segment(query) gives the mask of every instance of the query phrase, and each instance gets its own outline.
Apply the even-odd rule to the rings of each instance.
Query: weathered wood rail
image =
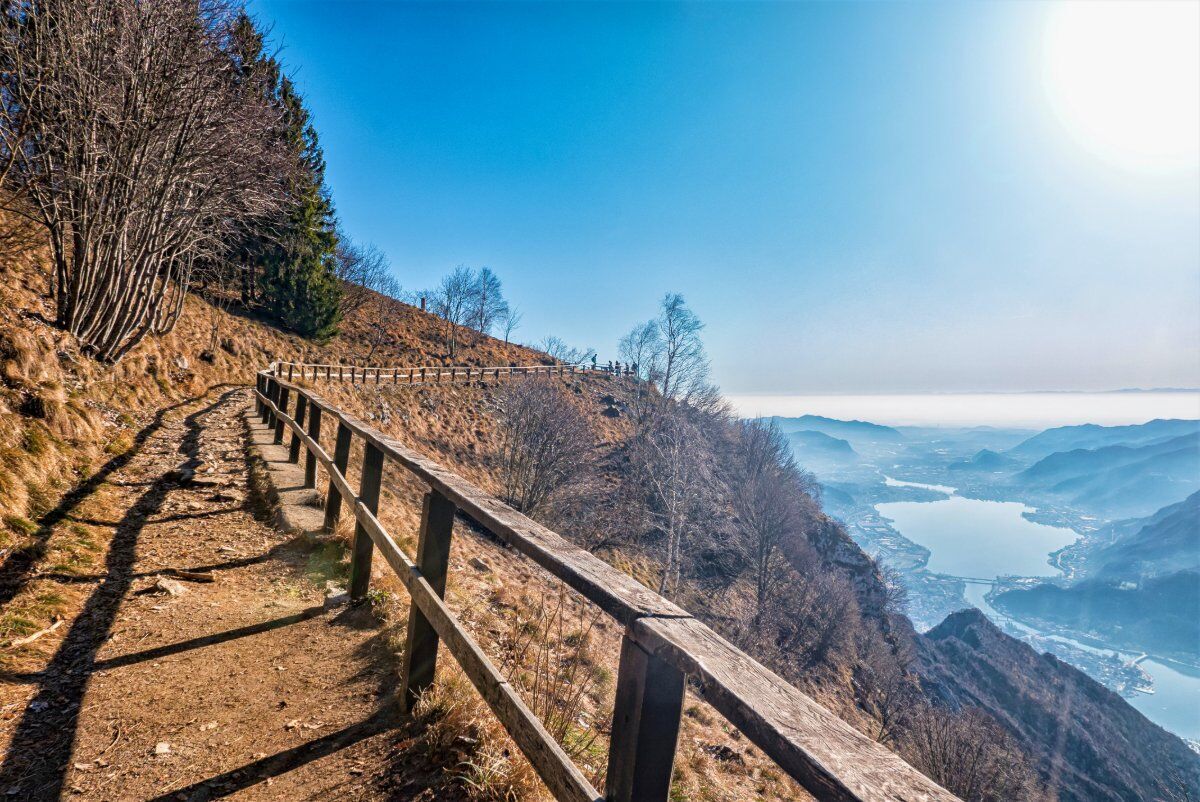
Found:
[[[276,444],[291,432],[289,458],[296,463],[305,452],[305,486],[316,487],[318,464],[329,477],[324,524],[334,526],[345,504],[356,520],[350,583],[350,598],[361,601],[368,591],[373,551],[378,550],[411,595],[407,645],[403,656],[402,703],[407,709],[433,681],[439,641],[444,644],[555,797],[570,802],[664,802],[668,796],[687,680],[723,716],[818,800],[878,802],[946,802],[957,798],[749,657],[676,605],[441,466],[323,400],[319,395],[284,378],[278,363],[257,376],[256,404],[263,423],[273,426]],[[465,516],[547,570],[624,626],[604,795],[598,793],[443,602],[455,514]],[[403,552],[377,518],[384,465],[396,464],[427,486],[415,559]],[[359,489],[353,489],[345,476],[352,446],[357,439],[364,449]],[[333,456],[319,443],[323,424],[337,426]]]
[[[576,364],[485,366],[450,366],[432,365],[412,367],[387,367],[281,362],[275,362],[270,369],[273,374],[290,381],[301,380],[320,380],[349,382],[354,384],[399,385],[462,383],[532,376],[562,376],[586,374],[631,375],[631,366],[611,363],[598,365]]]

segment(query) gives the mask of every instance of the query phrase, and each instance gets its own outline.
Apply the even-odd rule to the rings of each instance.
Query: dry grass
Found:
[[[185,314],[171,336],[144,342],[117,366],[102,366],[83,356],[72,339],[45,322],[54,315],[44,296],[45,281],[36,247],[0,262],[0,559],[33,548],[39,571],[78,575],[99,570],[112,529],[80,522],[105,519],[105,486],[46,533],[38,522],[66,493],[110,461],[130,451],[158,411],[223,383],[250,384],[257,369],[274,359],[345,363],[366,352],[355,336],[360,323],[348,320],[344,334],[323,345],[312,344],[249,318],[223,312],[194,297],[188,298]],[[597,783],[604,770],[621,629],[540,569],[461,524],[456,527],[448,603],[581,766]],[[319,393],[489,490],[496,491],[493,457],[498,443],[494,385],[395,388],[321,384]],[[548,797],[536,774],[446,652],[441,655],[438,681],[421,702],[422,744],[438,756],[465,795],[482,800],[539,800]],[[674,797],[681,800],[805,799],[703,702],[691,699],[681,735]],[[78,604],[81,585],[31,579],[0,614],[0,643],[42,628]],[[408,307],[398,317],[396,345],[375,357],[378,364],[442,363],[440,321]],[[380,516],[405,551],[415,552],[422,488],[390,471]],[[384,624],[388,649],[402,651],[408,612],[406,592],[381,559],[377,560],[371,601]],[[600,415],[612,384],[605,376],[565,382],[603,444],[622,439],[629,422]],[[344,582],[353,521],[344,513],[335,538],[313,552],[306,570],[312,580]],[[539,354],[476,337],[454,362],[479,365],[534,362]],[[645,581],[655,569],[644,556],[614,552],[605,555],[619,568]],[[0,667],[13,668],[43,647],[37,642],[12,654],[0,653]],[[203,360],[215,320],[223,346]],[[482,573],[469,566],[472,557],[483,558],[492,568]],[[354,482],[361,457],[356,448],[348,474]],[[321,441],[332,451],[333,427],[326,426]]]

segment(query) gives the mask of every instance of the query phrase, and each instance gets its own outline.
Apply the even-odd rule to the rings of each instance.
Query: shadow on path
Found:
[[[149,802],[165,802],[184,799],[194,802],[228,796],[272,777],[279,776],[308,763],[327,756],[375,735],[397,727],[397,719],[391,706],[385,706],[369,718],[322,737],[250,763],[180,789],[176,789],[154,798]]]
[[[57,800],[61,795],[74,746],[81,707],[99,650],[108,639],[120,605],[132,586],[138,538],[150,515],[160,510],[176,479],[169,472],[158,477],[119,521],[107,552],[105,577],[93,592],[41,676],[37,693],[24,710],[0,769],[0,795],[23,800]],[[111,461],[71,494],[53,511],[42,519],[47,538],[49,529],[101,483],[108,474],[128,463],[134,453],[165,421],[165,413],[201,399],[193,399],[159,411],[154,422],[138,433],[134,448]],[[228,390],[215,401],[185,418],[186,431],[178,450],[195,460],[203,428],[200,421],[241,389]],[[45,537],[40,544],[44,553]],[[0,603],[8,599],[0,595]]]
[[[32,571],[45,556],[50,538],[55,527],[66,518],[88,497],[104,484],[110,475],[124,467],[140,452],[145,443],[163,424],[168,413],[200,401],[213,391],[234,385],[222,384],[209,388],[205,395],[187,399],[159,410],[151,423],[138,432],[130,448],[106,462],[101,468],[65,495],[55,507],[40,518],[33,543],[10,554],[0,566],[0,606],[7,604],[17,595],[27,582]]]

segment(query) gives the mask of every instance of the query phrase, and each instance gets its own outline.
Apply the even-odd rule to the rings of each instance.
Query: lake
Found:
[[[1035,523],[1021,516],[1032,509],[1018,502],[981,501],[953,495],[943,501],[927,502],[891,502],[876,505],[876,510],[907,538],[931,550],[928,569],[936,573],[989,579],[1003,575],[1050,576],[1060,573],[1048,563],[1049,553],[1075,541],[1078,537],[1072,530]],[[954,490],[943,486],[919,485],[943,492]]]
[[[1048,563],[1048,554],[1074,541],[1077,535],[1071,530],[1034,523],[1021,516],[1032,509],[1020,503],[971,500],[954,494],[954,488],[888,479],[887,484],[922,487],[950,494],[947,499],[930,502],[894,502],[875,505],[878,513],[891,520],[894,528],[907,538],[931,550],[928,570],[948,575],[992,579],[1001,575],[1052,576],[1060,573]],[[1200,740],[1200,671],[1151,657],[1142,661],[1141,666],[1153,678],[1155,694],[1137,694],[1126,700],[1152,721],[1185,738]],[[966,599],[996,621],[1000,616],[984,599],[988,586],[969,584],[966,589]],[[1080,648],[1097,649],[1097,645],[1059,638]],[[1129,660],[1138,656],[1118,651]],[[1033,634],[1038,630],[1017,624]]]

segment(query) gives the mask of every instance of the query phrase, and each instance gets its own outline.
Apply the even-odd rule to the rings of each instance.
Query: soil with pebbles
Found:
[[[311,571],[313,545],[272,529],[251,491],[242,412],[250,399],[247,389],[225,389],[162,413],[130,459],[95,489],[105,489],[103,512],[89,508],[89,523],[110,538],[93,573],[56,579],[77,596],[76,611],[54,631],[23,647],[18,671],[0,673],[0,800],[109,799],[414,799],[429,798],[438,772],[399,751],[415,726],[394,714],[394,665],[369,607],[326,606],[326,576]],[[190,581],[174,571],[211,573],[214,582]],[[412,772],[412,782],[396,783],[396,771]]]

